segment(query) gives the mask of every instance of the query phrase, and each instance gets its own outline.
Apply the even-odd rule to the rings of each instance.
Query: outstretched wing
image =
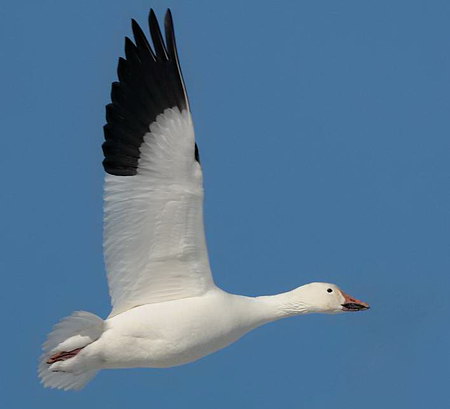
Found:
[[[179,65],[170,10],[165,15],[165,42],[152,9],[148,18],[153,49],[138,24],[133,19],[132,26],[135,43],[126,37],[125,44],[126,59],[120,58],[118,66],[118,82],[112,83],[111,102],[106,108],[107,123],[104,128],[105,140],[103,145],[104,159],[103,164],[106,172],[104,198],[104,253],[113,308],[111,317],[139,305],[189,297],[202,294],[214,286],[210,270],[204,234],[203,219],[203,198],[202,175],[188,101]]]

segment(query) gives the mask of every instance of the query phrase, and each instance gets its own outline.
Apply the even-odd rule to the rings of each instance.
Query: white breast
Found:
[[[250,308],[256,301],[247,297],[237,296],[215,289],[202,296],[139,306],[106,321],[107,330],[93,347],[102,358],[105,368],[134,367],[167,367],[179,365],[196,360],[220,349],[235,341],[259,324],[261,320],[258,314],[258,308]]]

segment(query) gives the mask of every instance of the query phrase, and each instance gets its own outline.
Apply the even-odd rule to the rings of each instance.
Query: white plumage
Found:
[[[202,174],[190,111],[178,61],[170,11],[165,16],[166,41],[163,40],[155,15],[152,10],[149,16],[153,50],[138,25],[133,21],[132,26],[136,45],[127,38],[125,47],[126,59],[120,59],[118,69],[119,82],[112,84],[111,103],[107,107],[107,122],[103,147],[106,176],[104,192],[104,253],[113,310],[106,321],[89,312],[77,312],[56,325],[43,346],[43,353],[39,366],[39,375],[44,386],[63,389],[81,389],[100,369],[135,367],[171,367],[194,361],[228,345],[258,326],[285,317],[313,312],[334,313],[368,309],[368,305],[347,295],[333,284],[311,283],[282,294],[272,296],[248,297],[228,293],[215,286],[210,269],[203,226],[203,195]]]
[[[104,253],[113,308],[112,316],[139,305],[201,295],[213,286],[206,247],[203,224],[203,198],[202,171],[194,155],[194,132],[190,114],[185,109],[181,114],[178,108],[166,109],[150,127],[150,132],[145,134],[139,162],[138,175],[130,177],[106,175],[105,186]]]

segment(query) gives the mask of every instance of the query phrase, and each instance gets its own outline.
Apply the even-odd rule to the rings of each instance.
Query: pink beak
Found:
[[[344,297],[344,302],[342,305],[344,311],[355,311],[366,310],[370,308],[369,304],[354,298],[347,294],[341,290],[341,292]]]

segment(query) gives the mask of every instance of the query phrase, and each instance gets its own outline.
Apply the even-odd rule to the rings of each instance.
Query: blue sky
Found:
[[[118,408],[149,407],[161,409],[188,407],[215,409],[291,407],[313,409],[352,407],[444,408],[448,403],[450,282],[450,120],[450,3],[445,1],[180,1],[1,1],[0,6],[0,55],[2,131],[1,248],[3,329],[0,345],[3,356],[0,392],[2,408]],[[118,57],[123,54],[123,37],[130,34],[131,17],[144,24],[150,6],[161,16],[167,6],[172,8],[183,71],[188,88],[205,175],[207,236],[216,282],[228,291],[251,295],[276,293],[313,281],[333,281],[351,294],[372,304],[368,313],[290,318],[258,329],[230,347],[193,364],[166,370],[143,369],[103,371],[80,393],[45,390],[38,383],[36,367],[40,346],[54,322],[80,308],[107,317],[109,305],[102,255],[102,124]]]

